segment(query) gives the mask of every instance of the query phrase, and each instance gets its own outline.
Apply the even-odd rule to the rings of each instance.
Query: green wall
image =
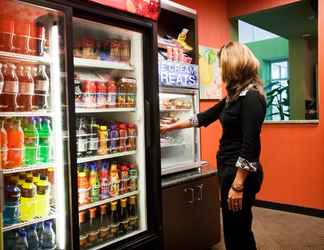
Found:
[[[258,59],[260,63],[260,75],[265,84],[269,83],[270,77],[270,68],[269,61],[271,61],[283,59],[287,59],[289,56],[289,41],[286,39],[282,38],[278,38],[268,39],[255,42],[247,43],[246,44],[251,50]]]

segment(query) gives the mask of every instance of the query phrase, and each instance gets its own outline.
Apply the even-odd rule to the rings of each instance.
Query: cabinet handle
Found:
[[[198,185],[199,191],[198,196],[198,200],[201,201],[203,200],[203,184],[199,184],[201,185]]]
[[[191,191],[192,199],[189,201],[187,202],[191,204],[193,203],[195,198],[194,197],[194,189],[192,188],[186,188],[185,187],[184,192],[188,192],[188,190]]]

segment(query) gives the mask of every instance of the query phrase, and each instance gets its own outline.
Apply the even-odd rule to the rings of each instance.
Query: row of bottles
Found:
[[[85,249],[89,247],[94,246],[103,242],[115,239],[139,228],[139,220],[137,208],[137,196],[130,196],[132,197],[122,199],[117,201],[113,201],[109,203],[96,207],[91,208],[87,210],[79,212],[80,245],[81,249]]]
[[[42,222],[26,227],[22,229],[9,231],[4,234],[5,243],[4,248],[6,250],[44,250],[55,249],[56,245],[55,224],[50,220],[48,221]]]
[[[82,157],[94,155],[104,155],[110,153],[114,153],[127,151],[136,150],[136,146],[137,130],[134,124],[119,122],[110,121],[106,122],[102,121],[97,122],[96,117],[89,118],[91,119],[81,118],[77,118],[77,156]]]
[[[9,112],[18,111],[28,111],[39,110],[48,108],[49,84],[49,79],[46,72],[46,65],[39,65],[38,68],[24,65],[18,65],[18,70],[16,64],[5,64],[2,68],[2,64],[0,64],[0,110]]]
[[[53,152],[52,149],[52,136],[51,121],[47,118],[37,118],[29,117],[22,119],[5,119],[1,121],[0,137],[1,155],[0,167],[7,169],[19,167],[25,165],[27,166],[39,163],[49,163],[52,159]]]
[[[79,164],[78,167],[78,195],[79,205],[96,202],[102,200],[113,197],[130,192],[136,191],[137,187],[138,171],[136,165],[132,163],[121,163],[117,164],[117,162],[113,161],[109,163],[106,159],[102,161]]]
[[[36,171],[25,173],[21,173],[18,175],[6,176],[4,180],[5,184],[4,195],[5,199],[4,204],[3,220],[5,225],[9,225],[33,220],[35,218],[45,217],[50,214],[51,188],[53,180],[53,171],[49,170],[43,170],[41,171]],[[50,176],[51,181],[48,180]]]
[[[0,21],[0,49],[1,51],[40,56],[44,54],[45,47],[46,41],[45,37],[46,35],[46,30],[44,26],[39,22],[26,22],[26,20],[16,20],[5,18],[1,18],[4,19]]]

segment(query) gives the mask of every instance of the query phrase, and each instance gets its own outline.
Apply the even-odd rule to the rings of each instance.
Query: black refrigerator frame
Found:
[[[161,199],[161,178],[160,155],[160,136],[159,113],[159,100],[157,46],[157,25],[155,21],[129,13],[128,13],[93,2],[85,0],[19,0],[36,6],[45,7],[60,11],[65,14],[65,40],[66,56],[65,54],[66,65],[68,100],[68,111],[69,157],[71,169],[69,168],[68,202],[67,221],[70,222],[67,232],[70,237],[70,245],[71,249],[79,249],[79,218],[77,180],[76,135],[76,122],[74,87],[73,35],[73,17],[81,18],[92,21],[127,29],[143,33],[143,51],[144,103],[145,123],[146,179],[147,221],[147,231],[143,232],[131,237],[108,246],[102,249],[120,250],[125,249],[144,249],[155,250],[162,249],[162,222]]]

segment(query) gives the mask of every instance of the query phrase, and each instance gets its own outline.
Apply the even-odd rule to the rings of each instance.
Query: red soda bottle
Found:
[[[18,74],[19,82],[19,94],[17,100],[18,100],[18,104],[20,107],[22,111],[32,111],[32,101],[34,93],[34,82],[33,78],[31,74],[31,68],[30,66],[26,66],[23,71],[22,75]]]
[[[35,92],[34,90],[35,98],[35,106],[40,109],[44,109],[48,108],[48,104],[49,86],[49,79],[46,73],[46,66],[44,65],[40,65],[36,79],[35,86]]]
[[[14,21],[10,20],[6,18],[1,18],[0,23],[0,51],[10,52],[14,52],[13,40],[14,32]]]
[[[19,88],[19,83],[18,78],[16,72],[16,66],[13,64],[9,64],[4,76],[4,85],[3,96],[2,94],[4,101],[4,111],[16,111],[18,107],[17,102],[17,96]]]

